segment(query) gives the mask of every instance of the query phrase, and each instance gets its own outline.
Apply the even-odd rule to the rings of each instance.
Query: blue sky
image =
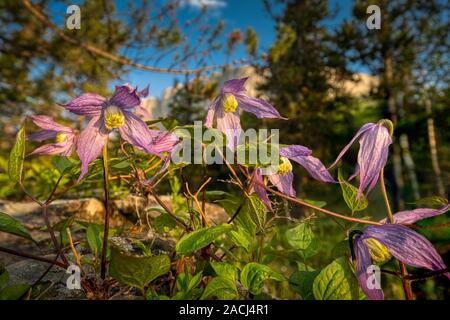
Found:
[[[249,27],[253,28],[258,35],[259,49],[263,51],[267,50],[275,38],[275,26],[273,21],[265,10],[262,0],[183,0],[185,3],[179,13],[180,19],[186,20],[194,16],[198,13],[200,3],[205,3],[209,5],[208,13],[211,24],[221,19],[225,22],[224,35],[235,29],[239,29],[244,31]],[[173,84],[177,76],[172,74],[162,74],[138,70],[132,70],[130,73],[124,76],[120,83],[112,83],[112,85],[119,84],[124,81],[131,83],[134,86],[143,87],[149,83],[151,90],[150,94],[154,96],[160,96],[163,90]],[[352,0],[329,0],[329,5],[331,10],[338,9],[336,17],[332,20],[325,22],[330,29],[339,24],[346,18],[350,16],[351,10]],[[236,59],[245,58],[245,53],[242,47],[241,49],[234,52],[232,59]],[[224,55],[218,54],[214,57],[214,64],[225,64],[225,59]],[[117,8],[119,12],[126,9],[126,1],[122,1],[116,0]],[[65,10],[64,6],[58,4],[51,8],[52,12]],[[157,66],[164,67],[164,60]],[[52,15],[61,18],[65,17],[60,15]],[[72,2],[75,4],[82,0]]]
[[[268,49],[275,38],[275,27],[274,23],[265,10],[261,0],[191,0],[194,4],[203,1],[209,1],[217,6],[210,6],[211,21],[222,19],[225,23],[225,34],[235,29],[245,30],[250,26],[258,33],[260,49],[264,50]],[[149,82],[151,86],[151,95],[156,96],[160,96],[163,90],[172,84],[177,76],[169,74],[160,74],[137,70],[132,72],[125,77],[125,80],[142,88]],[[331,29],[338,24],[351,14],[352,0],[329,0],[330,9],[337,8],[337,14],[334,19],[326,23]],[[195,11],[200,9],[192,4],[186,4],[180,13],[182,17],[188,19],[190,16],[195,15]],[[238,59],[246,56],[242,49],[234,53],[233,57]],[[220,64],[224,62],[224,57],[216,56],[216,63]]]

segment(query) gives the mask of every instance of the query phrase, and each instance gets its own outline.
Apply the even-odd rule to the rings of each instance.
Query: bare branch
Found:
[[[144,65],[133,61],[123,56],[110,53],[87,43],[85,43],[71,37],[61,30],[47,18],[45,14],[43,13],[30,2],[30,0],[21,0],[27,10],[45,25],[67,42],[80,47],[95,55],[99,56],[122,65],[129,66],[139,69],[153,72],[162,73],[185,74],[199,74],[206,71],[227,67],[229,64],[208,66],[192,69],[183,69],[161,68]]]

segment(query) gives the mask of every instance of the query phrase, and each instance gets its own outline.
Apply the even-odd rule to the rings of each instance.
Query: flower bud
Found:
[[[393,135],[394,129],[394,125],[392,121],[388,119],[383,119],[379,121],[378,124],[384,126],[388,131],[390,136],[392,137]]]

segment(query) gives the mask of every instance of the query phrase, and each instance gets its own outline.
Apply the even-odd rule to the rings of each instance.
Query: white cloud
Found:
[[[185,4],[190,5],[194,7],[200,8],[204,6],[208,7],[217,8],[221,8],[226,6],[227,5],[225,1],[221,0],[185,0]]]

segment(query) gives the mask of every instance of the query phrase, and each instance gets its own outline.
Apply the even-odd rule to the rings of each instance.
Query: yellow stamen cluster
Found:
[[[238,103],[234,95],[229,93],[225,93],[222,99],[222,103],[223,109],[225,112],[234,112],[236,109],[238,105]]]
[[[285,174],[292,171],[292,165],[290,161],[286,158],[284,157],[280,157],[280,160],[281,162],[278,167],[277,174]]]
[[[364,239],[365,242],[368,248],[373,261],[376,264],[383,264],[390,260],[392,256],[391,255],[386,247],[378,241],[372,238],[368,238],[370,239]]]
[[[57,143],[61,143],[65,141],[66,141],[67,137],[67,134],[65,133],[57,133],[56,136],[56,141]]]
[[[105,127],[109,130],[113,130],[114,128],[118,128],[124,125],[125,121],[124,115],[123,114],[121,110],[116,106],[110,106],[105,109],[104,114],[104,119]]]

